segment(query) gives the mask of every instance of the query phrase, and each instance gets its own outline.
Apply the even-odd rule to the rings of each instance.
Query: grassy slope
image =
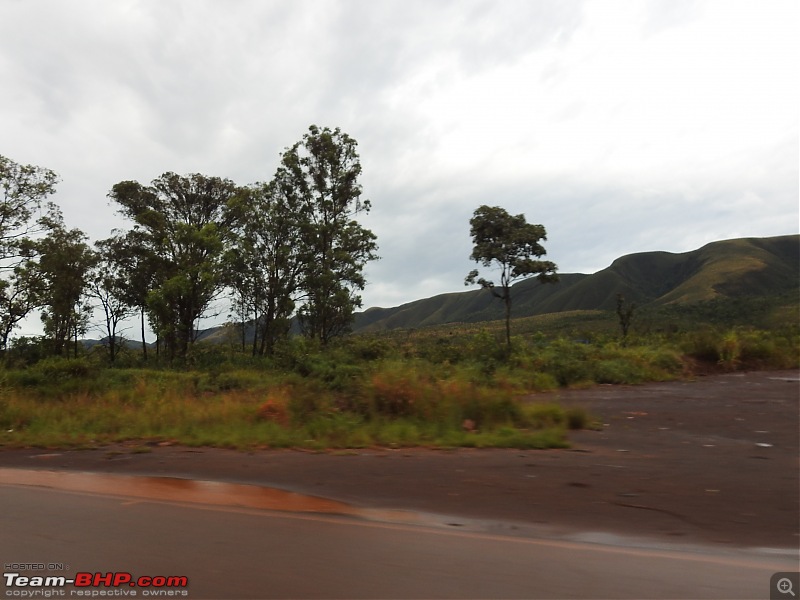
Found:
[[[661,303],[676,302],[685,303],[711,299],[721,296],[733,297],[771,295],[797,288],[800,269],[800,256],[798,252],[798,236],[782,236],[773,238],[751,238],[712,243],[698,250],[694,259],[700,263],[700,268],[677,287],[657,300]]]

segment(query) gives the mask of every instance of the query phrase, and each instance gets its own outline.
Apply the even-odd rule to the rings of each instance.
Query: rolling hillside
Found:
[[[608,267],[594,274],[560,274],[560,283],[543,285],[534,279],[521,282],[513,287],[513,317],[521,317],[575,310],[614,310],[618,292],[639,305],[689,304],[719,298],[771,296],[796,290],[800,287],[800,235],[766,238],[749,238],[717,241],[687,253],[650,252],[627,255],[616,260]],[[354,331],[379,331],[400,328],[415,328],[457,322],[476,322],[503,318],[503,305],[486,290],[475,289],[459,293],[444,294],[412,302],[393,308],[371,308],[356,316]]]

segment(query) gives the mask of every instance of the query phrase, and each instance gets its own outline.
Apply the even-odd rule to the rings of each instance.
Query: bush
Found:
[[[565,410],[565,419],[568,429],[573,430],[578,430],[587,428],[590,425],[591,419],[588,413],[585,409],[578,407],[571,407]]]
[[[530,427],[541,429],[546,428],[560,427],[564,425],[566,419],[564,411],[559,405],[553,404],[533,404],[525,407],[523,414],[523,426]]]
[[[722,331],[706,328],[686,335],[680,346],[688,356],[706,362],[712,362],[728,370],[734,370],[740,368],[796,368],[800,363],[800,354],[798,350],[798,338],[797,333],[755,330],[751,328],[738,327],[738,328]]]
[[[523,371],[520,377],[520,382],[524,387],[524,391],[528,392],[533,391],[541,392],[554,390],[559,387],[559,383],[551,373],[532,371]]]
[[[471,421],[477,429],[491,428],[500,425],[516,425],[522,422],[522,412],[519,402],[501,393],[494,393],[473,389],[470,394],[460,401],[460,419],[462,423],[467,420]]]
[[[646,358],[651,365],[662,372],[666,375],[673,375],[680,374],[683,369],[683,363],[678,352],[667,348],[659,348],[654,350],[645,350],[645,354]]]
[[[73,379],[88,379],[96,376],[100,370],[96,365],[92,364],[85,358],[77,358],[49,357],[37,363],[32,370],[39,372],[47,380],[55,382],[63,381]]]
[[[387,340],[369,337],[353,336],[346,339],[343,349],[354,359],[360,361],[374,361],[386,358],[391,352],[391,346]]]
[[[741,362],[746,365],[751,365],[760,368],[766,366],[774,368],[780,368],[791,369],[800,367],[800,350],[799,337],[796,332],[792,333],[788,331],[783,334],[776,332],[771,332],[752,330],[741,330],[739,333],[740,353]]]
[[[681,345],[685,354],[700,361],[709,362],[716,362],[720,359],[718,346],[719,338],[717,333],[710,328],[701,328],[686,335]]]
[[[608,360],[600,360],[594,365],[593,372],[593,380],[598,383],[615,384],[621,384],[640,383],[644,379],[641,368],[637,365],[627,360],[619,358]]]
[[[587,382],[592,380],[592,375],[589,366],[586,361],[571,357],[557,357],[552,360],[546,369],[555,377],[561,387],[566,387]]]

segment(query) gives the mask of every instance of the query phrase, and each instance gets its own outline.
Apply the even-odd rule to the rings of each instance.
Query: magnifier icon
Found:
[[[782,594],[789,594],[793,597],[797,597],[796,596],[792,589],[792,581],[787,578],[782,578],[777,581],[776,586],[777,590]]]

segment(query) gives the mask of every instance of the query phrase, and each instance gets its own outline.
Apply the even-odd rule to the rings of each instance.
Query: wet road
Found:
[[[183,480],[40,472],[32,475],[3,468],[0,480],[0,555],[5,571],[32,577],[42,572],[5,568],[13,564],[52,563],[65,565],[47,574],[68,576],[77,572],[127,572],[135,576],[186,576],[188,588],[99,588],[118,597],[144,597],[155,591],[175,593],[170,597],[207,598],[768,598],[770,576],[777,571],[797,569],[797,557],[786,553],[631,547],[618,537],[610,543],[593,543],[491,533],[488,528],[468,525],[455,529],[444,520],[407,513],[365,511],[334,502],[249,486],[240,487]],[[35,587],[2,587],[3,597],[20,597]],[[72,592],[81,591],[68,586],[63,597],[76,597]]]

